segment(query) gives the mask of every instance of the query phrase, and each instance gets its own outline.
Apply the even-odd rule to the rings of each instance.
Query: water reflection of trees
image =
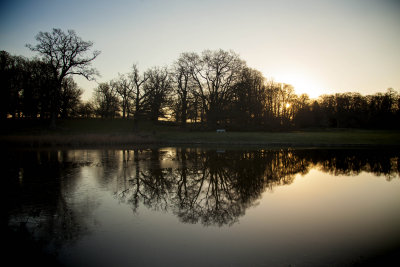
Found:
[[[113,192],[116,199],[129,204],[135,212],[142,206],[152,209],[172,212],[184,223],[200,223],[204,225],[230,225],[236,222],[248,208],[255,204],[265,190],[271,190],[278,185],[291,184],[296,174],[306,174],[312,167],[336,175],[357,175],[362,172],[370,172],[390,180],[400,175],[399,152],[392,150],[378,150],[362,149],[354,150],[332,149],[296,149],[220,151],[195,148],[173,148],[165,149],[90,151],[14,151],[3,155],[2,168],[6,178],[3,192],[7,200],[6,218],[2,222],[4,227],[24,227],[36,235],[43,237],[54,246],[73,240],[85,233],[87,224],[85,220],[98,204],[96,199],[80,193],[81,199],[68,197],[78,189],[79,178],[84,167],[91,170],[95,182]]]
[[[393,179],[400,171],[399,153],[392,150],[373,150],[367,149],[349,150],[337,149],[335,150],[317,150],[299,151],[302,155],[302,157],[313,163],[312,166],[316,166],[323,171],[335,175],[357,175],[363,172],[372,173],[377,176],[385,176],[387,180]]]
[[[399,176],[400,171],[399,152],[394,150],[378,150],[362,149],[354,150],[332,149],[296,149],[220,151],[195,148],[169,148],[165,149],[130,150],[56,151],[8,151],[2,155],[0,160],[3,173],[3,194],[7,200],[3,213],[2,224],[6,231],[5,239],[8,245],[9,251],[23,252],[26,259],[30,259],[38,253],[33,247],[48,248],[55,252],[64,244],[78,240],[92,228],[96,227],[93,212],[99,204],[96,192],[79,191],[83,181],[90,181],[94,186],[88,188],[96,190],[98,186],[112,192],[116,199],[131,206],[135,213],[142,206],[155,210],[167,211],[174,214],[184,223],[200,223],[204,225],[232,225],[244,214],[248,208],[256,204],[262,193],[277,186],[291,184],[296,174],[305,174],[313,168],[335,175],[357,175],[362,172],[369,172],[379,176],[384,176],[389,181]]]
[[[119,200],[130,203],[135,212],[141,203],[146,207],[157,210],[169,210],[178,216],[182,222],[191,223],[196,223],[200,222],[204,225],[229,225],[235,223],[245,212],[248,207],[252,206],[265,190],[280,185],[292,183],[296,174],[306,174],[310,169],[315,167],[335,175],[356,175],[363,171],[385,176],[389,180],[399,174],[399,154],[393,151],[373,150],[322,150],[298,150],[292,149],[270,150],[251,150],[225,151],[207,150],[195,148],[178,148],[162,150],[156,149],[141,151],[123,151],[123,166],[119,172],[118,187],[114,194]]]
[[[7,200],[2,221],[4,229],[7,229],[5,239],[9,246],[19,248],[9,253],[24,253],[15,257],[36,257],[40,251],[49,249],[53,251],[60,247],[67,242],[72,242],[80,238],[86,230],[83,223],[81,214],[89,214],[96,202],[90,201],[78,211],[72,202],[68,200],[68,195],[75,190],[76,179],[68,179],[64,177],[75,176],[82,166],[91,165],[89,161],[76,160],[68,151],[45,150],[41,151],[6,151],[1,157],[1,165],[4,176],[3,183],[3,195]]]

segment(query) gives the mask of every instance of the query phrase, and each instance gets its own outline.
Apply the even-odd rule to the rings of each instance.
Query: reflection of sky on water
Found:
[[[400,215],[398,211],[400,206],[400,181],[396,164],[397,154],[377,155],[381,160],[371,160],[372,152],[355,152],[355,155],[367,155],[366,159],[361,158],[356,162],[354,155],[339,151],[330,153],[275,150],[262,152],[242,151],[220,153],[198,149],[182,151],[172,148],[157,150],[133,151],[71,151],[53,154],[54,160],[41,156],[41,163],[48,161],[60,166],[51,170],[60,178],[60,197],[54,215],[77,237],[64,240],[56,249],[62,262],[70,266],[128,266],[135,264],[142,266],[190,265],[243,266],[262,264],[284,266],[292,265],[305,266],[346,262],[370,255],[378,250],[400,243]],[[221,224],[215,197],[224,202],[220,207],[228,210],[227,224]],[[25,175],[35,169],[23,159],[20,163]],[[192,220],[185,224],[182,216],[205,216],[208,220]],[[213,190],[207,184],[219,187],[218,195],[208,194],[206,190]],[[140,192],[135,206],[130,199],[135,192]],[[188,203],[195,203],[196,213],[192,214]],[[378,165],[387,167],[380,168],[382,177],[378,177],[376,171]],[[57,231],[53,231],[47,238],[54,241]],[[23,184],[34,178],[27,176],[22,179]],[[192,192],[201,192],[198,198],[191,197]],[[184,173],[186,178],[186,192],[182,184]],[[138,184],[134,181],[138,174],[141,180]],[[375,169],[375,174],[364,170]],[[231,181],[227,174],[235,176]],[[248,195],[251,190],[256,195]]]
[[[376,246],[383,246],[390,241],[398,241],[399,235],[393,236],[400,222],[399,206],[400,181],[397,179],[389,183],[366,172],[354,177],[335,177],[317,170],[312,170],[306,176],[298,175],[292,185],[273,188],[273,192],[266,191],[256,206],[247,210],[246,215],[240,218],[240,222],[230,227],[219,228],[180,223],[176,217],[169,213],[142,208],[133,215],[128,205],[119,203],[107,193],[100,198],[101,205],[93,212],[93,219],[101,223],[93,225],[92,234],[65,251],[66,255],[81,255],[82,260],[92,253],[92,248],[97,248],[93,255],[97,259],[96,266],[106,266],[110,264],[125,264],[132,262],[163,264],[207,264],[211,261],[217,265],[247,265],[247,263],[261,264],[265,261],[300,265],[317,264],[318,260],[349,258],[356,256],[368,256],[365,251],[373,251]],[[150,251],[159,257],[160,263],[149,254]]]

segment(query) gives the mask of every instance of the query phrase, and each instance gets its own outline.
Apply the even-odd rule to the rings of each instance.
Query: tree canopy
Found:
[[[98,74],[97,70],[91,67],[91,62],[101,53],[98,51],[94,51],[91,55],[87,55],[94,43],[90,41],[84,41],[72,30],[68,30],[66,33],[60,29],[53,29],[52,32],[39,32],[36,36],[37,45],[26,44],[26,46],[31,50],[39,53],[43,62],[46,62],[51,68],[52,78],[54,85],[51,87],[49,100],[51,109],[52,121],[52,125],[55,125],[55,121],[58,115],[61,103],[62,85],[64,80],[67,76],[78,75],[82,76],[89,80],[93,80]]]
[[[83,103],[80,98],[83,91],[73,80],[73,75],[80,75],[92,81],[99,73],[91,66],[92,61],[99,55],[100,51],[92,51],[93,41],[83,41],[72,29],[66,32],[54,28],[52,32],[39,32],[36,37],[37,45],[26,45],[31,50],[39,53],[40,58],[29,59],[18,56],[13,56],[4,51],[0,51],[1,103],[0,118],[14,117],[44,118],[71,117],[134,118],[135,122],[146,119],[154,121],[163,120],[174,121],[183,127],[189,124],[193,127],[207,129],[226,128],[232,130],[270,130],[312,127],[363,128],[397,128],[400,117],[400,94],[390,87],[385,93],[364,96],[358,93],[340,93],[321,96],[317,99],[312,99],[306,94],[296,95],[293,86],[283,83],[278,83],[264,77],[261,72],[248,66],[234,51],[216,50],[205,50],[201,53],[189,52],[182,53],[170,66],[161,67],[155,66],[141,72],[135,63],[130,71],[107,82],[100,83],[95,90],[91,101]]]
[[[101,53],[96,50],[90,55],[86,55],[91,49],[94,43],[90,41],[84,41],[78,36],[76,34],[74,30],[68,30],[66,33],[59,29],[54,28],[51,33],[47,32],[39,32],[36,36],[37,45],[27,44],[27,47],[31,50],[39,53],[42,57],[43,61],[50,63],[54,75],[60,83],[63,78],[68,75],[80,75],[90,80],[99,74],[94,68],[91,68],[91,62]]]

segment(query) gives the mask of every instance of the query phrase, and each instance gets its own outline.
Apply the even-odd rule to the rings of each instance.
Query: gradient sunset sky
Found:
[[[24,46],[28,43],[35,44],[35,35],[40,31],[50,31],[54,28],[72,29],[85,40],[94,41],[94,49],[102,51],[93,64],[99,71],[101,75],[97,82],[106,82],[117,77],[118,73],[125,73],[129,71],[133,63],[137,63],[141,71],[153,66],[170,65],[183,52],[200,52],[206,49],[216,49],[233,50],[252,67],[261,71],[265,77],[280,82],[290,83],[295,87],[296,93],[307,93],[312,97],[327,93],[344,92],[359,92],[365,95],[386,91],[390,86],[399,92],[400,86],[400,0],[321,0],[285,1],[227,0],[217,1],[203,0],[199,1],[181,0],[172,1],[164,0],[133,1],[41,0],[14,0],[0,2],[0,49],[15,55],[31,56],[35,55]],[[85,91],[83,99],[89,99],[96,84],[81,79],[75,79]]]

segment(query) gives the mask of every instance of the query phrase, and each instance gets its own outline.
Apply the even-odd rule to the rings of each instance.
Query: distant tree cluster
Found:
[[[0,98],[0,117],[3,119],[8,117],[17,118],[39,118],[50,119],[55,109],[58,117],[64,118],[77,116],[78,112],[78,108],[81,102],[80,98],[82,94],[82,90],[77,85],[71,77],[65,77],[61,82],[59,90],[54,90],[58,86],[55,82],[51,65],[38,59],[29,59],[19,56],[13,56],[4,51],[0,51],[0,79],[1,83]]]
[[[82,91],[72,79],[72,75],[80,75],[90,80],[94,78],[97,74],[96,70],[90,67],[92,61],[101,53],[95,50],[91,55],[87,55],[93,45],[92,42],[83,41],[74,31],[70,30],[66,33],[59,29],[53,29],[52,33],[46,32],[39,32],[36,37],[37,45],[26,45],[30,50],[38,52],[41,58],[35,58],[31,60],[16,56],[12,56],[4,51],[0,51],[1,105],[0,118],[12,117],[51,118],[52,124],[55,124],[56,118],[60,117],[64,118],[72,116],[76,116],[80,102],[80,98]]]
[[[0,117],[53,119],[73,117],[132,118],[136,121],[145,119],[154,121],[163,120],[172,120],[184,127],[188,124],[207,129],[213,129],[221,127],[234,130],[267,130],[312,127],[392,128],[397,126],[400,116],[400,94],[389,88],[386,93],[364,96],[358,93],[346,93],[320,96],[319,100],[311,100],[307,94],[296,95],[291,85],[268,80],[257,70],[251,68],[233,51],[215,50],[206,50],[201,53],[182,53],[170,67],[153,67],[141,73],[135,64],[129,73],[123,74],[108,82],[100,83],[95,90],[91,101],[84,103],[81,100],[82,91],[73,80],[73,75],[80,75],[92,80],[98,73],[90,67],[90,63],[100,54],[95,50],[91,55],[87,55],[93,44],[82,40],[72,30],[65,33],[59,29],[53,29],[53,33],[41,32],[36,36],[37,46],[27,45],[30,50],[38,52],[41,58],[28,59],[18,56],[13,56],[4,51],[0,52],[1,103]]]
[[[155,121],[162,119],[174,120],[184,128],[188,123],[204,128],[213,129],[220,127],[236,130],[264,130],[287,129],[313,127],[356,128],[391,128],[398,127],[396,122],[400,120],[400,96],[394,89],[388,89],[386,93],[379,93],[372,95],[364,96],[358,93],[345,93],[330,95],[324,95],[315,100],[310,99],[307,94],[295,95],[293,86],[268,80],[257,70],[250,68],[234,52],[221,50],[213,51],[207,50],[200,54],[194,53],[184,53],[168,68],[152,68],[140,74],[137,66],[133,65],[132,72],[122,75],[108,83],[100,84],[95,90],[95,96],[92,102],[97,115],[103,117],[115,117],[121,114],[123,118],[133,117],[137,120],[145,118]]]

